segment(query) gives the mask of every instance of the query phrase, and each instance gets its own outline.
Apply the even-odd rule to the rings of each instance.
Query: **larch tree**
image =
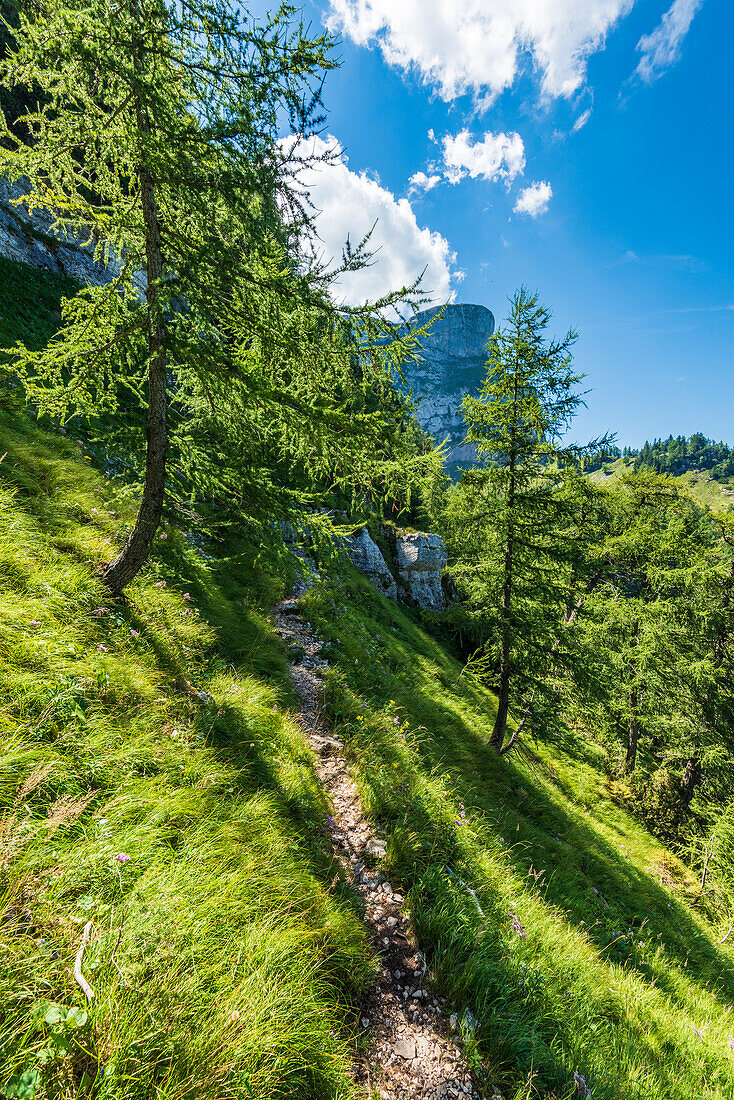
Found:
[[[485,639],[485,656],[496,672],[498,707],[490,742],[497,751],[506,752],[517,739],[517,727],[508,738],[508,718],[512,709],[521,726],[552,723],[554,704],[547,690],[557,657],[570,584],[572,551],[569,499],[560,489],[563,478],[562,465],[580,450],[562,447],[560,441],[582,399],[576,389],[582,377],[573,371],[571,349],[577,336],[572,330],[561,340],[546,337],[551,313],[524,287],[513,296],[508,321],[490,338],[485,380],[477,397],[467,395],[462,402],[468,440],[475,446],[482,465],[465,473],[449,508],[456,549],[455,576],[468,596],[468,607]]]
[[[85,288],[63,304],[63,327],[42,353],[15,347],[12,367],[38,411],[60,416],[100,416],[124,406],[144,410],[146,425],[144,484],[137,519],[118,555],[103,569],[104,580],[114,594],[122,591],[148,559],[165,503],[172,436],[187,478],[215,479],[217,491],[231,497],[246,479],[254,440],[346,477],[345,439],[351,433],[366,454],[385,431],[385,416],[367,407],[365,395],[376,377],[385,378],[416,338],[386,344],[388,307],[406,300],[401,292],[362,308],[336,310],[329,293],[335,274],[307,266],[302,245],[314,228],[307,198],[299,191],[298,176],[310,162],[306,138],[322,124],[320,97],[324,73],[333,66],[328,38],[308,35],[288,3],[261,24],[223,0],[51,0],[34,19],[21,15],[14,47],[0,64],[0,82],[39,89],[38,102],[16,126],[0,133],[0,170],[25,188],[24,203],[53,213],[56,233],[83,239],[115,276],[104,286]],[[342,268],[353,270],[368,261],[364,245],[344,255]]]

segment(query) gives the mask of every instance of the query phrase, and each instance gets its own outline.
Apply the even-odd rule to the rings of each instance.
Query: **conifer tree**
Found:
[[[483,466],[466,473],[450,508],[458,549],[457,578],[469,595],[470,616],[481,619],[481,629],[488,638],[487,649],[497,667],[498,709],[490,743],[502,753],[516,741],[517,731],[506,741],[508,716],[512,706],[521,721],[552,723],[554,710],[543,687],[558,652],[557,641],[562,625],[569,580],[571,545],[568,535],[568,500],[558,490],[563,477],[559,465],[579,453],[579,448],[563,448],[559,441],[582,399],[576,388],[582,377],[573,371],[571,350],[577,335],[571,330],[561,341],[545,336],[551,313],[539,302],[538,295],[523,288],[514,295],[507,323],[489,340],[486,376],[478,397],[466,396],[462,402],[468,440],[474,444]]]
[[[294,19],[295,9],[287,3],[261,25],[223,0],[193,0],[184,4],[162,0],[51,0],[35,20],[22,16],[15,49],[0,65],[2,83],[41,89],[37,108],[23,116],[25,140],[4,127],[0,171],[27,184],[26,203],[54,213],[57,233],[82,237],[116,275],[108,285],[86,288],[64,304],[62,330],[42,353],[16,347],[14,365],[30,401],[49,414],[92,416],[124,406],[144,408],[147,423],[144,484],[138,517],[120,553],[103,571],[110,590],[120,592],[146,561],[161,518],[173,436],[186,478],[214,479],[219,494],[245,496],[252,447],[280,448],[345,477],[344,438],[361,440],[363,457],[385,429],[385,417],[366,407],[365,396],[376,376],[385,377],[416,337],[386,345],[385,308],[403,300],[400,292],[366,308],[336,311],[328,293],[336,273],[306,267],[302,245],[312,228],[307,199],[299,191],[298,176],[310,159],[305,137],[319,129],[321,83],[332,63],[328,38],[310,35]],[[352,270],[368,261],[364,244],[345,255],[343,267]],[[295,136],[282,140],[284,125]]]

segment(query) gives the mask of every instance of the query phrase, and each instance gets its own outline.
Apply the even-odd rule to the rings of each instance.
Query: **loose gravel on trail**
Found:
[[[417,947],[404,911],[404,899],[379,870],[373,870],[385,853],[385,845],[365,817],[355,783],[349,775],[341,741],[336,739],[320,714],[320,680],[327,662],[320,657],[321,643],[309,625],[298,616],[296,599],[282,600],[273,611],[276,628],[295,656],[290,675],[301,705],[297,716],[317,756],[316,772],[327,793],[332,807],[329,828],[334,853],[364,902],[364,917],[381,969],[361,1008],[360,1025],[367,1034],[366,1053],[355,1062],[356,1080],[385,1100],[438,1100],[480,1097],[480,1092],[460,1048],[452,1040],[443,1000],[431,993],[425,961]]]

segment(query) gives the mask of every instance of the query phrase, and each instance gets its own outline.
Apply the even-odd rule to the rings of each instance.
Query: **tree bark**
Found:
[[[635,767],[639,737],[639,728],[636,715],[637,703],[637,693],[634,689],[629,691],[629,699],[630,715],[628,725],[628,731],[627,746],[625,764],[625,770],[626,774],[631,774]]]
[[[148,397],[146,462],[144,488],[136,522],[120,552],[104,571],[103,580],[114,594],[119,594],[132,580],[149,558],[153,540],[160,523],[165,493],[166,462],[168,442],[166,375],[166,332],[160,298],[160,288],[163,276],[163,252],[155,189],[145,156],[145,138],[150,132],[150,122],[140,94],[136,89],[135,102],[138,129],[141,135],[141,156],[138,172],[141,206],[145,230],[147,326],[148,332]],[[138,66],[142,65],[140,47],[136,47]],[[137,17],[137,1],[133,1],[133,13]]]
[[[513,402],[513,425],[511,430],[508,495],[507,505],[508,517],[508,524],[503,567],[503,585],[501,607],[500,670],[497,713],[490,741],[491,746],[501,753],[505,739],[510,696],[511,676],[511,648],[512,642],[509,618],[512,604],[514,555],[514,521],[516,456],[515,427],[517,412],[518,384],[516,363],[515,372]]]
[[[702,771],[700,763],[695,753],[687,760],[680,786],[680,817],[684,814],[688,813],[696,788],[699,784],[702,778]]]

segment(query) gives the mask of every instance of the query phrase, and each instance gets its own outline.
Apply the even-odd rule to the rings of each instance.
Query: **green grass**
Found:
[[[712,478],[708,471],[691,471],[683,475],[672,479],[682,490],[690,495],[701,507],[715,511],[728,511],[734,503],[734,479],[719,481]],[[613,462],[604,464],[603,468],[590,474],[590,478],[600,484],[615,480],[624,472],[631,472],[634,468],[634,459],[619,458]]]
[[[288,711],[290,699],[282,646],[258,606],[267,608],[284,587],[259,547],[209,548],[205,557],[171,526],[165,527],[153,562],[122,601],[111,602],[94,572],[126,531],[131,501],[96,473],[77,445],[2,414],[0,425],[0,729],[0,1094],[43,1100],[157,1098],[348,1098],[354,1091],[349,1075],[355,1007],[373,968],[363,926],[333,864],[325,827],[326,801],[313,773],[311,753]],[[72,972],[86,922],[93,921],[83,969],[97,996],[88,1007]]]
[[[308,748],[293,719],[283,651],[265,613],[284,588],[289,566],[258,545],[209,546],[165,526],[154,559],[123,601],[110,602],[97,578],[98,565],[111,556],[134,513],[130,490],[102,479],[80,445],[0,412],[0,1049],[0,1095],[55,1100],[349,1100],[357,1005],[374,966],[356,904],[332,860],[324,823],[327,809]],[[686,870],[625,808],[606,776],[601,752],[589,743],[501,760],[487,747],[495,706],[492,694],[464,679],[448,648],[354,574],[333,572],[303,600],[304,611],[328,641],[327,710],[344,741],[368,812],[387,832],[390,879],[405,890],[417,934],[439,986],[461,1018],[466,1047],[478,1070],[508,1097],[578,1098],[573,1072],[584,1074],[594,1100],[728,1100],[734,1093],[734,969],[731,948],[717,944],[723,932],[696,904],[696,885]],[[64,281],[0,259],[0,346],[21,338],[41,347],[58,323]],[[97,996],[89,1006],[73,977],[75,956],[88,921],[93,926],[82,966]]]
[[[594,1100],[722,1100],[734,1094],[734,1054],[728,1043],[734,1032],[734,968],[731,951],[716,942],[724,932],[695,908],[696,886],[684,867],[612,796],[599,750],[587,742],[564,751],[541,748],[527,760],[500,758],[487,746],[496,704],[490,692],[459,679],[460,665],[411,618],[377,595],[361,578],[347,576],[323,582],[303,599],[304,611],[329,643],[328,706],[339,735],[344,737],[366,808],[387,832],[390,879],[406,892],[419,938],[427,953],[439,987],[459,1013],[471,1012],[468,1040],[489,1081],[514,1091],[530,1080],[529,1095],[562,1098],[578,1096],[573,1072],[584,1075]]]
[[[74,295],[80,285],[70,278],[36,269],[0,256],[0,348],[10,347],[20,339],[33,349],[42,349],[57,329],[61,321],[60,306],[61,298]]]

